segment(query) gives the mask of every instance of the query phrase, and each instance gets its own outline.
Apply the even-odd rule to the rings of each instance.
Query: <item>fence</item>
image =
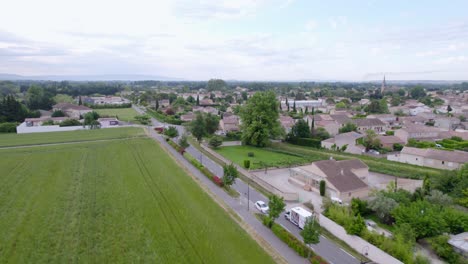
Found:
[[[258,184],[269,192],[277,195],[283,197],[285,201],[298,201],[299,197],[298,193],[286,192],[279,189],[267,182],[253,174],[248,171],[242,167],[236,164],[234,164],[240,173],[242,174],[251,180]],[[202,148],[212,155],[226,164],[230,164],[232,162],[225,158],[208,147],[202,144],[200,144]]]

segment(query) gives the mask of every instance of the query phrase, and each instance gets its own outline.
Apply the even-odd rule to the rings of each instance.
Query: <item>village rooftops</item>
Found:
[[[460,151],[454,150],[456,151],[449,151],[433,149],[429,148],[425,149],[409,147],[404,147],[401,152],[401,154],[405,154],[419,156],[435,160],[454,162],[460,163],[464,163],[468,162],[468,152]]]
[[[373,126],[371,127],[380,126],[385,126],[386,124],[379,119],[375,118],[367,118],[365,119],[355,119],[353,120],[355,124],[359,127],[368,127]]]

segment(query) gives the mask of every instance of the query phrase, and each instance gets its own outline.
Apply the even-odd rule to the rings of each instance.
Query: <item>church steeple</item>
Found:
[[[385,76],[384,74],[383,83],[382,81],[381,91],[380,91],[382,96],[383,96],[385,88],[386,88],[386,81]]]

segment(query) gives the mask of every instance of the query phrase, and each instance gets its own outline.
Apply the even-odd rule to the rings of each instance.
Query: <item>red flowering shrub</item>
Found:
[[[217,176],[213,176],[213,177],[212,179],[214,183],[221,187],[223,187],[223,181]]]

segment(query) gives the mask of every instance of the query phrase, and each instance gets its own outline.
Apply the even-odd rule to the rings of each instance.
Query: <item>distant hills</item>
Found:
[[[185,79],[153,75],[146,75],[124,74],[118,74],[96,75],[41,75],[27,76],[12,74],[8,74],[0,73],[0,80],[9,80],[13,81],[22,80],[33,80],[40,81],[38,80],[47,81],[137,81],[148,80],[171,81],[181,81]]]

